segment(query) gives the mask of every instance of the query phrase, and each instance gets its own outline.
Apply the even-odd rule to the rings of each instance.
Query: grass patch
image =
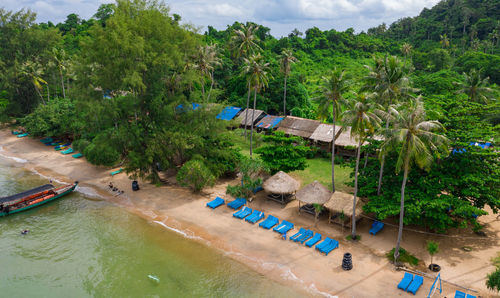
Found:
[[[414,256],[401,247],[399,250],[400,255],[398,261],[402,263],[407,263],[414,266],[417,266],[419,262],[419,259]],[[394,262],[394,256],[395,248],[391,249],[386,255],[387,258],[392,262]]]
[[[345,239],[351,241],[352,239],[352,234],[349,234],[349,235],[345,237]],[[356,239],[354,240],[358,241],[361,240],[361,235],[356,235]]]
[[[500,252],[496,254],[498,255],[497,256],[492,258],[491,260],[493,265],[497,267],[498,268],[500,268]]]

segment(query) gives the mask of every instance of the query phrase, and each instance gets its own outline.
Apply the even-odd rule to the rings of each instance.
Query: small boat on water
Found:
[[[72,184],[60,187],[55,187],[51,184],[48,184],[34,188],[30,190],[6,197],[0,198],[0,217],[30,209],[52,201],[72,192],[78,184],[78,181]]]

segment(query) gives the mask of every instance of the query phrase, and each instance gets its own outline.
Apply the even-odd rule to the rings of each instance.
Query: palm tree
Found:
[[[240,29],[233,29],[233,34],[230,41],[230,46],[232,50],[234,56],[237,58],[243,57],[244,58],[249,58],[253,54],[262,50],[257,43],[258,39],[257,35],[255,34],[259,27],[253,24],[246,25],[240,24]],[[245,123],[247,123],[248,115],[249,102],[251,93],[251,86],[247,77],[248,85],[248,89],[246,106],[245,117]],[[244,129],[245,141],[247,137],[247,128],[246,124]]]
[[[63,49],[59,49],[54,47],[52,50],[53,57],[55,64],[58,68],[61,82],[63,94],[63,97],[66,98],[64,80],[63,73],[66,69],[67,65],[67,58],[68,60],[66,53]]]
[[[447,34],[442,34],[444,35],[440,35],[440,43],[443,49],[444,48],[448,48],[450,44],[450,42],[447,36]]]
[[[268,86],[269,78],[268,69],[269,71],[269,63],[264,63],[263,58],[260,54],[250,56],[252,57],[247,58],[243,58],[245,63],[243,69],[244,73],[248,74],[248,84],[253,88],[254,92],[254,99],[252,115],[251,120],[250,148],[250,155],[252,158],[253,150],[253,139],[254,117],[256,106],[256,98],[258,91]]]
[[[284,92],[283,111],[283,115],[286,116],[287,115],[286,110],[286,100],[287,82],[287,78],[288,76],[291,71],[291,64],[294,64],[297,60],[297,58],[293,56],[293,53],[291,49],[283,49],[281,57],[280,69],[284,76]]]
[[[208,101],[214,84],[214,72],[215,68],[221,65],[221,60],[218,56],[218,52],[217,48],[215,44],[210,45],[200,46],[196,60],[197,60],[195,67],[200,71],[202,78],[201,84],[203,101],[204,100]],[[207,98],[205,98],[205,78],[207,77],[210,79],[211,83]]]
[[[399,173],[402,169],[404,170],[403,179],[401,190],[401,199],[399,225],[398,236],[394,256],[395,262],[398,261],[400,245],[402,237],[404,218],[404,211],[405,189],[409,171],[412,165],[414,164],[423,169],[428,169],[432,164],[434,157],[434,153],[439,154],[439,153],[448,154],[448,139],[444,136],[434,133],[436,131],[440,131],[444,130],[442,124],[437,121],[427,121],[423,102],[418,98],[408,103],[408,108],[399,112],[393,110],[392,117],[394,120],[394,128],[385,130],[384,134],[386,138],[381,148],[380,157],[384,156],[391,151],[398,151],[398,157],[396,167],[396,172]]]
[[[463,73],[464,82],[454,82],[460,88],[456,93],[458,94],[463,93],[468,95],[470,101],[475,102],[483,103],[487,103],[491,99],[491,95],[492,89],[487,87],[489,79],[489,77],[483,78],[481,76],[481,70],[470,69],[469,74]]]
[[[371,99],[376,94],[367,94],[365,93],[360,95],[355,99],[348,101],[349,107],[343,114],[344,119],[343,122],[345,126],[351,126],[351,134],[358,142],[356,153],[355,180],[354,185],[353,210],[352,219],[352,239],[356,240],[356,222],[355,218],[356,204],[358,189],[358,179],[360,156],[361,148],[367,136],[375,131],[380,126],[381,120],[377,114],[383,114],[383,113],[378,104],[372,102]]]
[[[401,51],[404,57],[404,64],[406,67],[406,62],[408,57],[411,53],[412,49],[412,45],[408,43],[403,43],[403,45],[401,47]]]
[[[401,65],[400,60],[394,56],[386,57],[382,60],[375,58],[375,67],[365,66],[370,70],[369,74],[365,77],[366,83],[362,90],[376,91],[378,95],[377,97],[380,104],[388,111],[390,106],[398,101],[409,97],[410,92],[416,92],[418,89],[411,88],[408,75],[409,69],[406,65]],[[382,183],[383,173],[385,162],[385,157],[382,157],[377,190],[377,195],[380,195]],[[386,122],[386,129],[388,129],[390,124],[389,118]]]
[[[349,89],[349,83],[345,75],[345,71],[334,68],[329,77],[322,77],[322,96],[318,98],[318,113],[321,119],[327,119],[331,105],[332,109],[331,114],[333,123],[332,144],[332,158],[331,163],[332,171],[332,192],[335,192],[334,166],[335,164],[334,160],[335,152],[336,126],[337,116],[340,116],[341,106],[345,101],[342,95]]]
[[[41,66],[38,62],[27,61],[22,64],[20,71],[21,74],[28,77],[33,85],[37,93],[40,97],[44,105],[46,104],[44,99],[41,93],[41,91],[43,88],[42,84],[44,84],[48,87],[48,83],[41,77],[43,73],[43,70]]]

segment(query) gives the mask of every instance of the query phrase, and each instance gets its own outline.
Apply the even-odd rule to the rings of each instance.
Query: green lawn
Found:
[[[308,159],[308,166],[305,170],[299,171],[295,171],[288,174],[292,175],[295,178],[301,181],[302,186],[306,185],[316,180],[331,189],[331,161],[332,160],[318,157],[313,159]],[[344,184],[353,180],[349,177],[353,169],[349,167],[342,167],[336,164],[335,169],[335,178],[336,190],[347,192],[351,192],[354,190],[350,187]],[[242,128],[229,132],[236,147],[240,149],[242,154],[249,157],[249,140],[245,141]],[[262,145],[261,135],[254,132],[254,149]]]

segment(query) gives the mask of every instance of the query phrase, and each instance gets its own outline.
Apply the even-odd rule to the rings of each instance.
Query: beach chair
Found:
[[[120,169],[110,172],[110,175],[113,176],[118,174],[122,172],[123,170],[123,168],[120,168]]]
[[[251,214],[253,210],[252,209],[245,206],[244,208],[237,212],[233,214],[233,217],[235,217],[239,219],[242,219]]]
[[[384,225],[385,224],[379,221],[375,220],[372,224],[371,228],[369,232],[370,234],[375,235],[381,230],[383,229]]]
[[[279,223],[279,219],[278,218],[271,215],[268,215],[268,216],[264,221],[259,224],[259,226],[265,229],[269,229],[278,224]]]
[[[224,204],[225,203],[224,199],[220,198],[221,197],[216,197],[215,199],[210,202],[206,204],[206,206],[211,208],[214,209]]]
[[[423,283],[423,277],[418,275],[415,275],[412,282],[411,283],[408,287],[406,291],[409,292],[413,293],[415,295],[416,293],[419,289]]]
[[[236,199],[226,205],[229,207],[236,210],[237,209],[238,209],[244,205],[246,204],[246,199],[242,198],[236,198]]]
[[[279,233],[283,234],[289,231],[294,228],[294,224],[289,222],[285,220],[283,220],[282,223],[277,226],[273,228],[273,231],[275,231]]]
[[[54,147],[55,150],[57,151],[65,149],[72,144],[70,143],[72,142],[69,142],[65,144],[61,144]]]
[[[29,135],[29,133],[24,133],[22,134],[18,134],[17,137],[20,138],[25,137]]]
[[[81,153],[75,153],[77,154],[73,154],[72,157],[75,158],[79,158],[83,157],[83,154]]]
[[[298,230],[300,231],[295,234],[289,237],[289,240],[295,241],[295,239],[296,239],[302,235],[304,232],[305,234],[306,229],[302,228],[301,228]]]
[[[457,290],[454,297],[457,298],[466,298],[466,294],[465,293],[458,290]]]
[[[313,236],[314,232],[310,230],[306,230],[301,236],[294,240],[296,242],[300,242],[302,244],[307,240]]]
[[[50,137],[47,137],[42,139],[39,141],[45,144],[54,142],[52,141],[54,140]]]
[[[403,279],[400,282],[397,287],[398,287],[398,289],[406,290],[410,284],[413,280],[413,275],[409,273],[405,272]]]
[[[337,248],[338,248],[339,244],[339,242],[338,241],[334,239],[330,239],[330,243],[321,249],[320,248],[320,252],[325,253],[326,256],[332,251]]]
[[[74,149],[73,151],[73,148],[69,148],[63,151],[60,152],[64,155],[66,155],[72,153],[73,153]]]
[[[245,221],[249,222],[253,224],[255,224],[255,223],[265,217],[264,212],[256,210],[254,210],[252,214],[246,218],[245,217]]]
[[[316,233],[313,238],[309,239],[305,244],[306,246],[311,247],[321,240],[322,236],[321,234],[317,233]]]

